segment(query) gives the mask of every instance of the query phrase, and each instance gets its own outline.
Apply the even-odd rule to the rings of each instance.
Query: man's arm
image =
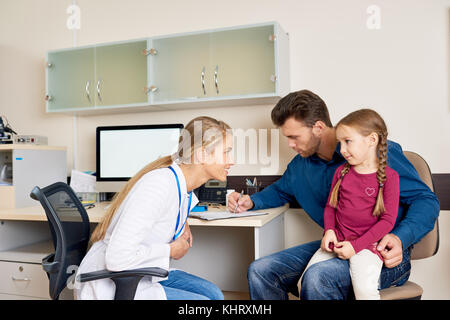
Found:
[[[433,229],[440,210],[440,205],[436,196],[420,178],[415,168],[404,155],[400,145],[394,142],[389,141],[388,148],[388,165],[399,174],[400,186],[400,205],[404,206],[406,211],[402,219],[391,232],[401,240],[403,249],[405,249],[418,242],[429,232]]]
[[[260,192],[254,194],[250,196],[251,199],[254,205],[252,210],[254,210],[277,207],[282,206],[287,203],[293,201],[294,197],[292,193],[292,189],[290,186],[290,180],[292,179],[293,169],[293,164],[291,164],[295,161],[295,157],[288,166],[281,178]]]

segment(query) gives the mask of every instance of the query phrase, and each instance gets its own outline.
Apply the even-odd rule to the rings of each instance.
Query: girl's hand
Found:
[[[337,254],[338,258],[345,260],[349,259],[355,254],[356,254],[354,249],[350,242],[348,241],[343,241],[335,244],[334,248],[334,252]]]
[[[330,249],[330,243],[332,243],[335,245],[338,243],[336,234],[335,234],[334,230],[329,229],[329,230],[326,231],[322,239],[321,244],[321,249],[328,252],[332,252],[334,250]]]

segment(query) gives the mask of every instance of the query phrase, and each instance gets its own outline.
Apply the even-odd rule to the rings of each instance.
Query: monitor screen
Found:
[[[173,154],[177,151],[180,133],[183,126],[182,124],[170,124],[166,125],[154,125],[120,126],[97,127],[96,134],[96,161],[97,181],[125,181],[129,179],[147,164],[161,157]]]

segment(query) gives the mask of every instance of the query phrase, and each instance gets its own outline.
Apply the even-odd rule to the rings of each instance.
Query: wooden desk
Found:
[[[288,209],[288,205],[281,207],[255,211],[256,212],[268,212],[268,215],[246,217],[229,219],[225,219],[209,221],[203,220],[196,218],[189,218],[188,222],[190,226],[218,226],[222,227],[226,226],[233,227],[261,227],[275,218],[284,212]],[[47,221],[44,209],[40,206],[35,206],[31,207],[10,209],[0,209],[0,221],[4,220],[35,221]],[[102,203],[97,203],[95,207],[87,210],[90,223],[97,223],[101,222],[106,212],[109,202],[100,202]],[[210,208],[209,211],[224,211],[226,207],[221,207],[219,208]]]
[[[247,279],[247,268],[252,261],[261,257],[284,249],[284,212],[288,209],[288,205],[260,211],[269,213],[267,215],[207,221],[196,218],[189,218],[188,222],[191,227],[194,239],[194,245],[182,259],[170,261],[173,268],[178,268],[205,278],[215,283],[224,291],[231,291],[248,292]],[[48,229],[46,223],[47,219],[42,206],[24,208],[12,209],[0,209],[0,221],[6,224],[18,226],[23,224],[27,225],[28,230],[32,231],[36,228],[43,229]],[[86,210],[91,223],[99,223],[106,213],[108,202],[98,203],[94,208]],[[0,249],[7,250],[19,240],[15,239],[7,242],[11,245]],[[32,244],[23,242],[20,246]],[[222,211],[226,208],[211,209]],[[18,232],[24,233],[23,229],[18,229]]]

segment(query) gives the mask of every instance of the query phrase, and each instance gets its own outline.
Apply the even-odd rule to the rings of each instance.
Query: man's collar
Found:
[[[333,151],[332,159],[329,161],[323,159],[318,156],[317,153],[316,153],[311,156],[312,160],[325,162],[328,163],[338,162],[342,162],[344,159],[340,152],[340,143],[338,142],[336,146],[334,153]]]

